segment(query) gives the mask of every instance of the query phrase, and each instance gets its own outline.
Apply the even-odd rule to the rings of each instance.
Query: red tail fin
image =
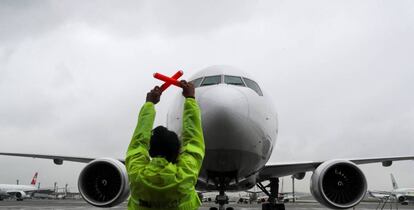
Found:
[[[38,173],[37,171],[34,175],[34,176],[31,182],[31,185],[36,185]]]

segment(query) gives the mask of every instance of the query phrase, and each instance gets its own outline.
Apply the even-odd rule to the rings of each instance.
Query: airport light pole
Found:
[[[291,176],[292,180],[292,195],[293,199],[292,197],[292,202],[295,202],[296,201],[295,194],[295,180],[294,176]]]

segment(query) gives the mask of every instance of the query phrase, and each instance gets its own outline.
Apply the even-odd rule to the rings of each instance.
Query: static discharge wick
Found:
[[[177,79],[181,77],[183,75],[183,71],[181,70],[180,70],[176,72],[171,78],[162,74],[158,73],[155,73],[153,74],[154,78],[158,79],[165,82],[160,88],[160,89],[162,92],[167,89],[170,85],[174,85],[178,87],[181,87],[181,85],[179,81]]]

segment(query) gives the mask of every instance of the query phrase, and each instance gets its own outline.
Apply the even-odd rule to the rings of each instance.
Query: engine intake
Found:
[[[129,185],[127,173],[124,164],[117,160],[110,158],[101,158],[94,160],[84,167],[79,176],[78,183],[78,189],[85,201],[94,206],[99,207],[111,207],[117,205],[121,203],[128,197],[129,193]]]
[[[310,190],[316,200],[327,207],[335,209],[345,209],[354,207],[364,198],[367,188],[367,184],[366,179],[362,171],[352,162],[345,160],[330,160],[332,161],[327,161],[320,165],[314,172],[311,178],[311,185]]]
[[[401,201],[401,203],[406,201],[407,200],[405,196],[398,196],[398,198],[397,198],[400,203]]]
[[[23,200],[24,198],[28,197],[26,193],[24,191],[20,191],[15,193],[15,197],[19,200]]]

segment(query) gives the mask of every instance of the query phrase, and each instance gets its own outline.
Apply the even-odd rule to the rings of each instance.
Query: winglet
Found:
[[[33,177],[31,183],[31,185],[36,185],[37,180],[38,172],[36,172]]]

